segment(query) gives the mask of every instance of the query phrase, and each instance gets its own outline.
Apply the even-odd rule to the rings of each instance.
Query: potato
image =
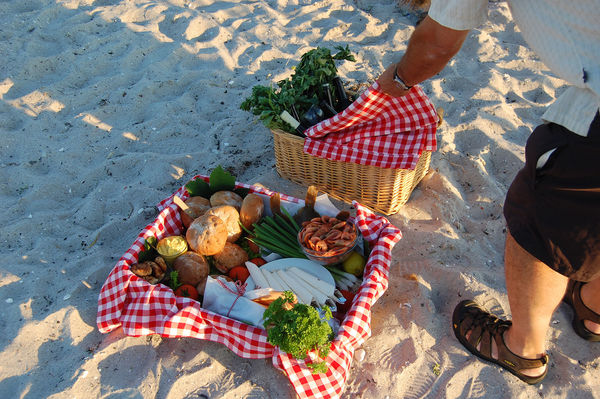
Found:
[[[249,258],[245,250],[238,245],[233,243],[227,242],[223,250],[217,254],[214,255],[215,265],[216,268],[223,273],[227,273],[231,269],[236,266],[240,265],[244,265]]]
[[[208,210],[205,214],[217,216],[225,223],[227,230],[228,234],[227,241],[232,243],[237,241],[242,235],[242,230],[239,223],[240,219],[240,215],[236,208],[232,206],[228,205],[223,205],[215,207]]]
[[[228,236],[227,227],[224,221],[215,215],[204,214],[193,221],[186,233],[186,239],[190,248],[195,252],[202,255],[213,255],[222,251],[225,245]]]
[[[248,194],[243,200],[240,211],[240,221],[245,228],[250,229],[252,228],[252,224],[257,222],[263,217],[264,213],[264,206],[263,199],[259,195],[253,194]]]
[[[210,203],[212,207],[223,205],[230,205],[235,207],[239,211],[241,207],[243,199],[237,193],[230,191],[219,191],[215,193],[210,197]]]
[[[173,269],[178,272],[179,281],[183,284],[189,284],[195,286],[206,281],[210,268],[207,261],[203,256],[193,252],[188,252],[176,258],[173,265]]]

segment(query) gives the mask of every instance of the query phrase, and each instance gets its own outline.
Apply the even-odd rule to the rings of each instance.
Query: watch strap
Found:
[[[397,70],[397,65],[394,70],[394,75],[393,79],[394,81],[401,89],[405,90],[409,90],[414,86],[410,86],[406,84],[402,78],[398,75]]]

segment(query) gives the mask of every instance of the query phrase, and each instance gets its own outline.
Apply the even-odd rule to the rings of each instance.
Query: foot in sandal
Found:
[[[572,322],[573,328],[578,335],[586,340],[594,342],[600,342],[600,315],[586,305],[582,297],[582,288],[587,284],[581,282],[570,280],[567,289],[566,294],[563,300],[572,307],[574,314]]]
[[[472,301],[466,300],[458,304],[453,313],[453,329],[457,338],[467,350],[484,360],[497,364],[529,384],[535,384],[540,382],[545,378],[547,371],[548,358],[546,354],[537,359],[530,359],[522,357],[512,352],[506,345],[504,334],[511,327],[512,323],[498,318],[485,310]]]

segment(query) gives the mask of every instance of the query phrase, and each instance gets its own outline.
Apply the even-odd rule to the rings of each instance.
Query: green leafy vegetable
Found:
[[[320,358],[325,359],[329,352],[333,333],[327,322],[332,316],[330,309],[326,308],[325,320],[321,319],[317,310],[311,306],[303,304],[293,304],[294,296],[290,291],[286,291],[283,296],[274,301],[264,312],[264,325],[267,330],[268,342],[297,359],[304,360],[309,352],[315,350]],[[327,366],[325,362],[311,362],[306,365],[311,368],[314,373],[327,372]]]
[[[255,252],[251,249],[247,239],[245,238],[247,237],[243,237],[238,240],[237,244],[248,254],[249,259],[252,259],[260,256],[260,250],[259,252]]]
[[[236,177],[224,170],[219,164],[211,173],[209,177],[209,184],[200,178],[189,181],[185,186],[191,197],[200,196],[209,199],[211,195],[218,191],[239,191],[238,194],[244,196],[244,190],[239,190],[235,189]],[[245,190],[246,194],[248,190]]]
[[[206,198],[210,198],[211,192],[209,184],[203,180],[201,178],[189,181],[185,186],[188,192],[192,197],[196,196],[200,196]]]
[[[234,190],[236,178],[232,175],[227,172],[219,165],[212,172],[210,176],[209,181],[210,188],[213,193],[219,191],[225,190],[230,191]]]
[[[153,261],[158,256],[158,252],[156,250],[156,246],[158,241],[156,237],[152,236],[145,239],[144,245],[144,249],[138,254],[138,264],[146,261]]]
[[[174,291],[179,287],[183,284],[179,281],[178,271],[171,271],[169,275],[169,287]]]
[[[280,129],[293,133],[291,126],[281,119],[280,114],[285,110],[289,111],[293,105],[300,115],[304,114],[313,104],[318,104],[320,99],[324,99],[323,84],[328,83],[333,85],[333,79],[337,74],[337,68],[334,60],[345,60],[354,62],[355,59],[348,47],[336,46],[338,52],[332,56],[330,49],[319,47],[313,49],[302,55],[301,59],[292,76],[277,83],[278,88],[257,85],[253,87],[251,96],[246,99],[240,106],[241,110],[249,111],[258,116],[265,126],[272,129]]]
[[[300,228],[291,217],[285,217],[278,215],[273,216],[265,216],[261,221],[253,224],[254,230],[250,231],[240,223],[240,227],[248,234],[248,239],[260,247],[279,254],[284,257],[299,258],[306,258],[297,239]]]

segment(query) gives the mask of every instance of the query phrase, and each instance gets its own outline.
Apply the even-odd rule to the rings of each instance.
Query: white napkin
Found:
[[[239,292],[241,287],[232,282],[228,281],[221,277],[214,278],[208,275],[203,301],[203,307],[208,310],[258,327],[263,327],[263,314],[266,308],[259,304],[252,301],[248,296],[253,297],[257,297],[252,291],[244,292],[243,294]]]

